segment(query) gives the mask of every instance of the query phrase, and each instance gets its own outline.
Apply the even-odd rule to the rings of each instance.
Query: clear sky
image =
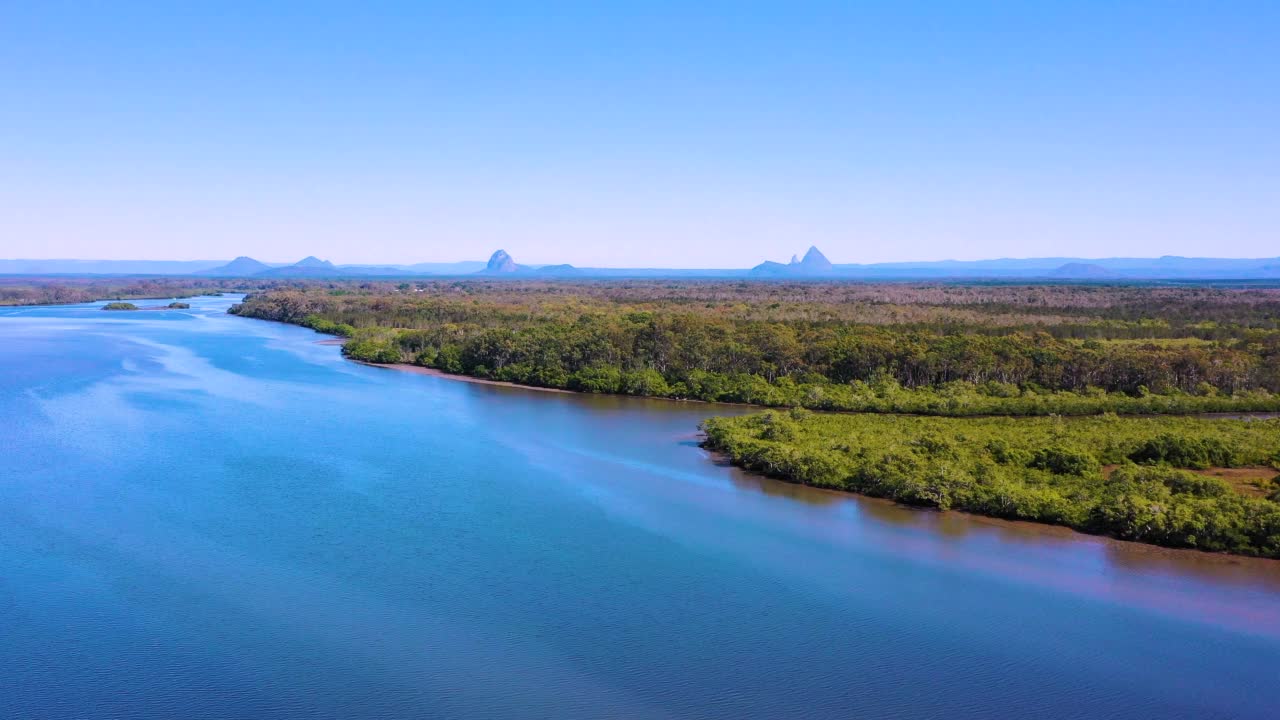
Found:
[[[341,263],[479,260],[501,246],[522,262],[593,266],[742,267],[819,245],[834,262],[1045,256],[1280,256],[1280,2],[984,2],[977,0],[924,2],[452,2],[22,2],[0,0],[0,257],[178,259],[251,256],[278,262],[313,254]]]

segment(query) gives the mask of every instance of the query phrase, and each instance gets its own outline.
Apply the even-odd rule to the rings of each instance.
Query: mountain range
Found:
[[[273,267],[246,256],[239,256],[226,265],[196,272],[203,275],[233,277],[246,277],[269,271]]]
[[[1280,279],[1280,258],[1239,259],[1178,257],[1081,259],[1068,257],[958,261],[953,260],[863,264],[833,264],[817,247],[810,247],[802,258],[793,256],[788,263],[765,261],[749,269],[590,268],[567,265],[520,265],[506,250],[495,251],[488,261],[378,265],[340,265],[311,256],[293,264],[270,264],[243,255],[231,261],[30,260],[0,260],[0,274],[23,275],[195,275],[215,277],[311,278],[346,277],[468,276],[525,278],[534,277],[681,277],[782,279],[839,278],[862,280],[1024,279],[1095,281],[1156,280],[1243,280]]]

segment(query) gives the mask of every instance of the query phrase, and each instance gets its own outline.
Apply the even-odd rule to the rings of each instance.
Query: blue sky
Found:
[[[520,261],[598,266],[741,267],[819,246],[836,262],[1047,256],[1280,256],[1280,2],[776,2],[638,3],[169,3],[0,1],[0,257],[215,258],[246,254],[276,262],[313,254],[340,262],[409,262],[482,258],[502,246]]]

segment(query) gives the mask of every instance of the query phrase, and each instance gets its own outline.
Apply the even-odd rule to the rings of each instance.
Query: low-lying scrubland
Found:
[[[892,499],[900,503],[1062,525],[1087,532],[1160,545],[1280,558],[1280,477],[1259,480],[1255,492],[1247,493],[1212,475],[1211,468],[1256,467],[1260,478],[1280,475],[1280,420],[1212,420],[1188,418],[1132,418],[1110,415],[1082,418],[943,418],[889,415],[834,415],[797,410],[706,420],[706,447],[724,454],[734,464],[792,482]]]

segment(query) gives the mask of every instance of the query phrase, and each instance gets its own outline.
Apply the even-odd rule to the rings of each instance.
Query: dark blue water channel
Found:
[[[1232,561],[951,514],[923,512],[766,481],[719,465],[696,446],[696,423],[709,414],[742,409],[635,399],[585,397],[488,386],[356,365],[309,330],[225,315],[231,297],[197,299],[190,310],[101,311],[98,305],[0,309],[0,718],[1280,718],[1280,562]]]

